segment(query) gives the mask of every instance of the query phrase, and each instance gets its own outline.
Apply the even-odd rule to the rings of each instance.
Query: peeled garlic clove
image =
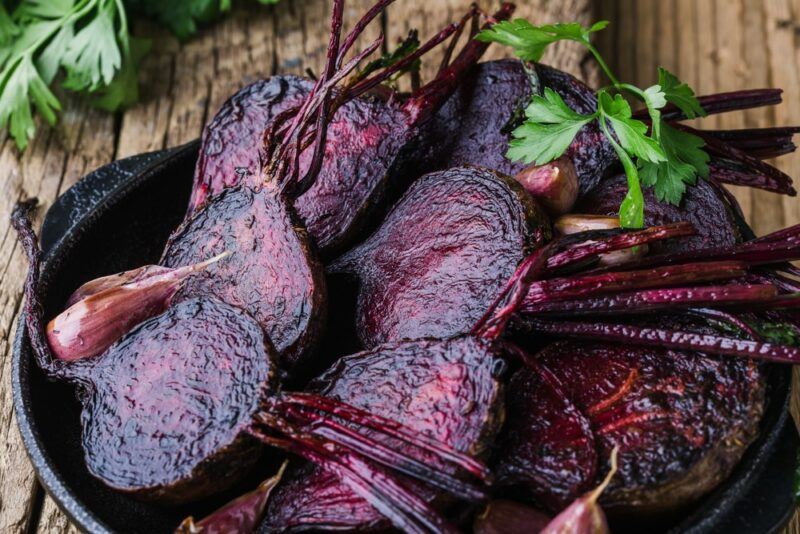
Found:
[[[483,512],[476,517],[473,528],[474,534],[514,534],[522,532],[528,532],[533,533],[541,531],[550,522],[550,517],[544,513],[525,505],[513,501],[503,500],[494,500],[489,503]]]
[[[267,502],[272,491],[282,477],[288,462],[284,462],[279,471],[275,476],[263,482],[254,490],[228,503],[196,523],[190,515],[176,529],[176,534],[218,534],[254,532],[261,521]]]
[[[546,164],[537,166],[531,166],[519,172],[514,178],[552,215],[559,215],[569,212],[577,199],[579,188],[578,178],[571,160],[565,156]]]
[[[617,458],[618,450],[616,446],[611,454],[611,468],[603,481],[598,487],[577,499],[550,522],[545,528],[541,530],[540,534],[609,534],[609,529],[605,515],[597,500],[608,485],[617,470]]]
[[[46,334],[54,355],[61,360],[72,361],[100,354],[137,324],[162,312],[185,278],[228,255],[224,253],[210,260],[193,265],[173,269],[156,266],[150,266],[98,279],[85,284],[70,297],[71,305],[47,324]]]
[[[568,235],[586,231],[615,229],[620,228],[619,217],[585,214],[571,214],[560,217],[554,221],[553,225],[556,232],[561,235]],[[600,255],[600,265],[609,266],[622,265],[633,261],[647,254],[649,250],[648,245],[639,245],[639,246],[607,253]]]

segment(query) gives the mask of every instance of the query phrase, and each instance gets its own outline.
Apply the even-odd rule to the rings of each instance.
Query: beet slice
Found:
[[[562,382],[567,395],[590,420],[602,462],[606,464],[614,446],[619,446],[619,469],[600,501],[608,511],[643,514],[667,511],[688,504],[709,491],[728,476],[748,446],[758,434],[758,424],[764,408],[765,378],[760,366],[746,359],[713,358],[701,354],[593,343],[556,342],[538,354],[538,361]]]
[[[402,190],[417,174],[411,155],[420,135],[419,129],[457,87],[461,79],[487,48],[487,44],[472,40],[456,58],[435,79],[404,101],[396,96],[387,99],[374,96],[351,99],[339,107],[329,124],[323,160],[317,180],[294,204],[323,256],[328,257],[342,250],[362,234],[368,221],[382,211],[391,192]],[[312,82],[290,77],[275,77],[247,86],[225,103],[204,132],[189,210],[194,211],[209,197],[232,185],[258,181],[259,153],[263,133],[281,112],[296,104],[311,87]],[[512,4],[504,4],[493,17],[493,21],[507,19],[513,10]],[[454,25],[433,38],[433,44],[442,41],[457,29]],[[302,153],[300,164],[304,170],[311,166],[311,150]],[[358,92],[373,83],[368,79],[352,88]]]
[[[503,419],[501,387],[497,372],[504,367],[498,351],[485,342],[473,337],[462,337],[445,341],[426,340],[383,345],[372,350],[345,357],[311,384],[311,388],[319,393],[399,422],[471,456],[484,456]],[[386,521],[372,507],[329,472],[314,465],[300,465],[292,467],[271,498],[261,532],[291,530],[321,529],[358,530],[386,527]],[[417,484],[416,489],[427,499],[434,499],[436,493]]]
[[[174,302],[209,294],[246,310],[257,320],[281,355],[280,362],[284,371],[291,372],[311,354],[322,329],[326,307],[326,289],[323,271],[304,228],[293,211],[274,189],[266,188],[256,191],[244,186],[224,190],[185,221],[171,236],[164,252],[161,264],[168,266],[192,265],[194,258],[216,256],[212,251],[230,251],[230,256],[210,266],[203,272],[188,279],[173,298]]]
[[[569,74],[541,64],[535,66],[536,75],[533,80],[519,61],[506,59],[481,63],[472,69],[459,88],[436,115],[427,128],[427,135],[436,142],[435,152],[427,154],[431,170],[444,169],[463,164],[478,165],[513,176],[528,166],[505,158],[511,132],[524,118],[524,109],[529,105],[535,82],[542,88],[549,87],[558,93],[569,107],[580,113],[593,113],[596,109],[596,98],[593,90]],[[609,168],[617,162],[616,154],[595,123],[584,127],[578,134],[566,153],[573,163],[578,176],[581,194],[585,194],[597,184]]]
[[[507,396],[507,423],[495,458],[494,469],[498,485],[510,486],[515,496],[534,500],[555,511],[565,508],[573,500],[589,489],[596,478],[598,462],[594,436],[589,421],[564,393],[564,387],[558,379],[540,365],[535,364],[518,370],[509,382]]]
[[[650,188],[643,189],[645,204],[645,226],[660,225],[682,221],[686,221],[692,224],[697,232],[695,236],[677,241],[652,245],[654,252],[666,254],[691,250],[732,246],[741,240],[738,225],[731,208],[726,199],[710,184],[704,180],[698,180],[697,184],[687,188],[680,205],[675,205],[658,201]],[[627,192],[627,184],[625,175],[618,175],[604,180],[591,192],[579,200],[573,211],[600,215],[616,215]]]
[[[354,274],[360,281],[358,292],[357,330],[363,345],[368,348],[385,342],[428,337],[446,338],[467,332],[485,312],[527,252],[549,237],[549,224],[529,195],[511,178],[483,169],[462,167],[427,175],[419,179],[393,208],[376,232],[329,267],[329,272]]]
[[[171,307],[163,314],[140,325],[102,355],[81,366],[77,380],[83,385],[81,394],[84,458],[91,473],[113,488],[146,499],[164,502],[184,502],[224,490],[241,477],[257,459],[260,444],[247,433],[264,395],[276,390],[274,351],[258,324],[240,310],[213,299],[190,299]]]

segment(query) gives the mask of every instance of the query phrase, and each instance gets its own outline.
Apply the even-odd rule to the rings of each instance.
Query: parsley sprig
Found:
[[[525,112],[525,122],[513,131],[507,156],[511,160],[542,165],[563,155],[581,128],[595,120],[620,159],[628,180],[628,191],[619,211],[621,226],[631,228],[642,228],[644,220],[644,203],[641,185],[653,188],[658,200],[679,204],[687,186],[696,183],[697,177],[708,176],[708,156],[703,149],[704,143],[699,137],[675,128],[662,119],[660,110],[669,102],[676,106],[689,118],[706,115],[691,88],[665,69],[658,68],[658,83],[645,89],[619,81],[590,40],[592,34],[605,28],[609,22],[601,20],[587,29],[578,23],[569,23],[535,26],[523,19],[498,23],[476,35],[479,40],[499,43],[512,47],[518,57],[527,62],[539,61],[549,45],[561,41],[577,41],[590,52],[612,84],[597,91],[598,109],[592,114],[580,114],[569,108],[557,92],[545,87],[542,95],[534,95]],[[651,127],[633,117],[630,105],[623,94],[640,101],[646,106],[651,122]]]
[[[149,41],[130,36],[127,9],[133,8],[158,20],[168,27],[181,39],[189,38],[197,29],[196,23],[207,21],[230,9],[232,0],[20,0],[0,3],[0,128],[8,128],[19,149],[23,150],[35,133],[34,110],[51,126],[56,122],[61,103],[52,89],[58,77],[62,75],[61,85],[67,90],[87,95],[95,106],[112,111],[131,105],[138,100],[138,63],[149,48]],[[273,4],[278,0],[257,0],[263,4]]]

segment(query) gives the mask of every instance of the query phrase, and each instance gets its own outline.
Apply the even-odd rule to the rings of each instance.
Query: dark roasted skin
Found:
[[[409,118],[397,100],[389,102],[370,96],[349,101],[338,110],[328,128],[323,165],[315,184],[295,201],[295,208],[320,250],[326,253],[339,249],[342,244],[352,242],[372,209],[381,204],[390,171],[404,145],[416,136],[416,129],[408,125]],[[312,81],[290,76],[276,76],[252,84],[242,89],[223,106],[204,132],[190,207],[190,212],[226,188],[240,183],[255,186],[259,176],[259,154],[263,133],[278,113],[296,105],[310,89]],[[305,171],[310,161],[310,151],[304,151],[300,167]]]
[[[425,135],[433,142],[426,157],[430,170],[444,169],[463,164],[478,165],[513,176],[525,168],[525,164],[508,160],[505,156],[511,131],[524,120],[524,109],[530,102],[533,89],[532,79],[519,61],[507,59],[481,63],[474,67],[459,88],[426,127]],[[591,190],[617,160],[612,147],[607,142],[596,124],[592,123],[580,131],[566,153],[573,163],[578,176],[581,194]],[[593,90],[569,74],[538,63],[535,70],[541,88],[548,87],[556,91],[573,110],[582,113],[593,113],[596,109],[596,98]]]
[[[728,476],[748,446],[756,438],[765,400],[765,379],[759,365],[744,359],[708,357],[700,354],[595,343],[557,342],[540,352],[537,361],[560,381],[567,396],[589,420],[594,434],[601,465],[599,479],[607,471],[610,454],[615,446],[619,447],[619,470],[600,499],[603,505],[610,513],[643,515],[678,509],[704,495]],[[525,434],[531,424],[542,425],[537,416],[550,417],[536,404],[529,404],[528,420],[509,418],[509,432]]]
[[[187,280],[174,298],[176,302],[198,296],[210,295],[245,310],[258,321],[280,354],[279,362],[282,369],[290,373],[310,354],[322,329],[325,311],[326,293],[323,271],[304,228],[293,211],[273,188],[266,186],[258,190],[241,186],[223,191],[186,220],[170,238],[162,258],[162,264],[168,266],[189,265],[197,258],[206,258],[228,250],[232,254],[200,275]]]
[[[241,477],[257,459],[260,446],[247,432],[264,396],[274,385],[274,350],[256,322],[240,310],[215,299],[189,299],[173,306],[164,313],[141,324],[97,358],[79,362],[76,378],[81,387],[83,442],[86,463],[92,474],[115,489],[133,494],[138,498],[170,503],[188,502],[224,490]]]
[[[681,221],[691,222],[697,232],[694,236],[670,242],[654,245],[654,251],[666,253],[730,246],[741,240],[738,224],[730,205],[717,189],[704,180],[699,179],[696,185],[688,187],[679,206],[657,200],[651,188],[642,189],[645,201],[644,218],[645,226],[658,225]],[[577,213],[585,213],[616,216],[620,205],[627,192],[627,182],[624,174],[604,179],[596,188],[579,200],[573,211]]]
[[[372,350],[345,357],[311,384],[313,390],[384,417],[390,418],[472,456],[484,455],[503,421],[501,388],[498,378],[504,364],[498,352],[485,342],[473,337],[462,337],[446,341],[428,340],[383,345]],[[316,529],[363,530],[389,526],[380,514],[328,471],[309,464],[295,466],[271,496],[262,532]],[[437,493],[416,485],[416,490],[431,500]]]
[[[537,364],[534,368],[524,367],[515,373],[508,385],[506,405],[508,423],[500,439],[493,467],[498,486],[503,487],[513,496],[531,499],[553,511],[560,511],[576,498],[590,489],[596,478],[598,461],[594,437],[589,420],[564,393],[564,385],[546,369]]]
[[[210,198],[220,193],[224,188],[246,183],[254,186],[260,173],[259,151],[262,147],[264,129],[282,112],[301,103],[313,85],[312,81],[292,75],[277,75],[264,80],[259,80],[241,89],[227,100],[204,130],[201,141],[201,147],[196,167],[192,194],[189,206],[189,213],[193,212]]]
[[[534,201],[513,179],[484,169],[462,167],[427,175],[419,179],[393,208],[377,231],[365,241],[330,266],[330,272],[346,272],[354,274],[360,282],[358,293],[357,330],[363,345],[368,348],[385,342],[429,337],[446,338],[466,333],[485,312],[524,256],[549,237],[549,225]]]
[[[368,222],[385,210],[387,199],[403,189],[419,174],[413,154],[416,150],[420,125],[426,123],[458,86],[460,80],[486,49],[487,44],[471,40],[459,55],[435,79],[405,100],[394,94],[386,99],[370,96],[351,99],[338,109],[329,124],[322,166],[314,184],[295,201],[295,207],[323,257],[332,257],[363,236]],[[225,104],[204,133],[189,210],[194,210],[212,195],[229,186],[258,176],[258,152],[264,132],[278,113],[294,104],[312,84],[295,78],[275,77],[244,88]],[[494,16],[495,20],[507,19],[515,7],[505,3]],[[311,151],[305,150],[300,159],[304,173],[311,160]]]

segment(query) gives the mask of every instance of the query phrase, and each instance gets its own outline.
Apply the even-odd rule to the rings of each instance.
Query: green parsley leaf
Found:
[[[510,142],[507,157],[514,161],[522,161],[527,164],[533,163],[540,165],[547,163],[561,156],[569,146],[580,129],[585,125],[595,119],[596,115],[582,115],[569,108],[560,96],[550,88],[545,88],[543,96],[536,95],[525,111],[527,121],[512,132],[513,138]]]
[[[640,161],[640,168],[642,181],[645,186],[653,187],[658,200],[678,205],[685,191],[687,184],[694,185],[698,176],[706,177],[709,171],[708,166],[709,156],[703,149],[705,141],[694,135],[674,128],[663,122],[661,128],[660,144],[666,157],[666,161],[656,162]]]
[[[703,118],[706,114],[696,97],[692,89],[686,84],[682,82],[674,75],[662,67],[659,67],[659,85],[664,93],[666,100],[679,108],[689,119],[693,119],[699,116]]]
[[[29,55],[23,55],[7,65],[0,75],[0,128],[8,127],[20,150],[24,149],[35,131],[31,108],[31,102],[50,125],[56,122],[56,111],[60,109],[60,103],[39,75]]]
[[[475,38],[484,42],[496,42],[513,48],[517,56],[524,61],[539,61],[549,45],[562,40],[571,40],[589,44],[590,34],[607,27],[608,21],[601,21],[586,29],[578,23],[572,23],[535,26],[523,19],[516,19],[512,21],[503,21],[496,24],[491,28],[480,32]]]
[[[121,65],[122,57],[115,30],[118,15],[116,3],[112,0],[101,3],[97,8],[97,13],[88,23],[76,33],[69,43],[60,64],[65,68],[67,75],[64,84],[65,88],[76,91],[88,90],[92,91],[110,84]]]
[[[231,0],[126,0],[129,7],[147,16],[156,20],[167,28],[181,41],[186,41],[197,33],[199,23],[207,22],[216,18],[231,8]]]
[[[144,39],[132,38],[130,42],[129,53],[123,57],[122,66],[118,74],[110,84],[92,93],[93,97],[91,103],[96,107],[110,112],[129,107],[137,102],[139,97],[138,69],[141,59],[149,52],[151,41]]]
[[[632,112],[629,104],[619,93],[613,97],[605,91],[601,91],[598,100],[599,109],[602,115],[607,118],[617,136],[619,143],[623,149],[633,156],[652,162],[666,161],[666,156],[657,142],[646,135],[648,128],[643,122],[632,118]]]
[[[21,30],[14,22],[9,15],[6,9],[2,3],[0,3],[0,46],[5,47],[11,44],[16,36],[20,34]]]

